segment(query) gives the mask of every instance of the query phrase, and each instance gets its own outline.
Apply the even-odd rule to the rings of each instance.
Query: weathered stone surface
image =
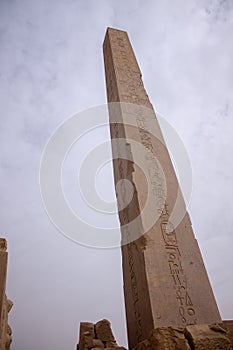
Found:
[[[103,349],[104,347],[104,346],[103,342],[99,339],[93,339],[93,340],[92,344],[94,348],[98,348]]]
[[[9,350],[10,348],[10,346],[12,342],[12,330],[10,326],[8,324],[7,326],[6,339],[5,346],[5,350]]]
[[[117,343],[115,342],[117,341],[107,341],[106,343],[106,347],[109,348],[113,348],[118,347]]]
[[[115,340],[111,329],[110,322],[107,320],[105,319],[100,321],[95,324],[95,330],[97,338],[104,342],[115,342]]]
[[[2,309],[5,297],[6,280],[7,270],[7,263],[8,255],[6,251],[7,245],[6,239],[0,238],[0,313]],[[1,313],[0,315],[1,317]]]
[[[150,341],[152,347],[157,348],[163,350],[171,350],[175,349],[186,350],[190,350],[190,348],[186,339],[185,340],[183,329],[179,328],[174,328],[170,327],[166,328],[165,327],[163,328],[159,328],[152,331]]]
[[[8,314],[13,306],[13,302],[11,300],[7,299],[7,297],[5,293],[6,286],[7,268],[7,260],[8,254],[6,250],[7,250],[7,242],[4,238],[0,238],[0,350],[9,350],[12,340],[12,331],[9,325],[8,324]]]
[[[182,328],[162,327],[164,328],[159,328],[152,330],[150,337],[146,340],[142,342],[133,349],[138,350],[147,350],[151,349],[162,350],[190,350],[190,347],[187,340],[184,335],[184,329]]]
[[[231,350],[232,348],[231,344],[226,332],[223,328],[218,325],[208,325],[195,325],[187,326],[185,332],[187,340],[188,339],[192,349],[199,350],[204,350],[208,349],[215,350]]]
[[[93,341],[95,337],[94,325],[93,323],[85,322],[81,322],[80,325],[80,331],[79,340],[80,338],[79,345],[79,350],[86,350],[93,347]]]
[[[111,329],[111,323],[105,319],[100,321],[95,324],[87,322],[80,322],[80,330],[79,343],[77,346],[77,350],[90,350],[88,349],[97,350],[104,350],[102,349],[111,350],[126,350],[122,347],[119,347],[116,342]]]
[[[7,243],[6,239],[2,238],[0,238],[0,251],[6,252],[7,250]]]
[[[138,344],[132,350],[232,350],[231,342],[228,337],[228,332],[223,328],[223,324],[214,324],[210,325],[205,324],[201,325],[191,325],[184,327],[160,327],[152,330],[148,338]],[[95,326],[93,323],[83,322],[80,325],[80,340],[77,346],[77,350],[83,349],[88,350],[125,350],[125,348],[118,345],[115,340],[107,341],[99,339],[98,336],[106,339],[110,337],[114,337],[111,328],[110,322],[106,320],[101,320]],[[231,321],[227,324],[232,326]],[[97,334],[96,330],[96,326],[99,331]]]
[[[178,326],[184,327],[189,324],[201,324],[220,323],[221,319],[203,262],[199,248],[193,233],[191,224],[168,151],[156,116],[143,85],[139,68],[126,32],[108,28],[104,43],[104,55],[107,91],[109,107],[115,185],[117,189],[117,197],[122,236],[122,257],[127,328],[130,350],[143,340],[148,338],[151,330],[159,327]],[[132,184],[133,192],[132,200],[127,202],[129,190],[126,185],[116,186],[122,179],[126,179]]]
[[[217,325],[194,325],[188,326],[184,328],[180,327],[179,328],[173,327],[164,327],[155,329],[151,332],[150,337],[137,345],[134,350],[198,350],[228,350],[232,349],[230,341],[225,330],[220,325],[216,324]]]
[[[223,325],[222,325],[223,327],[227,332],[228,337],[231,342],[232,346],[233,349],[233,320],[225,320],[227,321],[223,321]]]
[[[104,349],[109,350],[127,350],[123,347],[118,346],[116,347],[107,347]]]

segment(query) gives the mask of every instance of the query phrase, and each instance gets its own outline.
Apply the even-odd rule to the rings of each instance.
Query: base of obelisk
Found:
[[[233,345],[229,336],[229,331],[225,328],[223,324],[214,324],[212,325],[204,324],[202,325],[191,325],[184,327],[165,327],[157,328],[151,331],[149,338],[143,341],[133,348],[133,350],[202,350],[233,350]]]
[[[191,325],[184,327],[164,327],[153,329],[148,339],[141,342],[131,350],[233,350],[233,321],[223,321],[223,323],[209,325],[207,324]],[[112,331],[110,322],[104,319],[95,324],[88,322],[80,322],[80,330],[79,343],[77,346],[77,350],[126,350],[117,344]]]

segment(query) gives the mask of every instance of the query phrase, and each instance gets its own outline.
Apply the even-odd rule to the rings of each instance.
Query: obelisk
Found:
[[[114,174],[122,236],[122,254],[124,291],[129,347],[130,349],[149,336],[150,331],[156,327],[181,326],[196,324],[207,324],[222,322],[197,242],[194,236],[189,216],[187,212],[172,163],[167,149],[154,111],[142,82],[140,70],[126,32],[114,29],[108,28],[104,42],[104,55],[112,144]],[[130,196],[128,192],[130,188],[129,183],[131,181],[131,200],[126,204],[125,198]],[[179,201],[178,209],[173,213],[178,199]]]

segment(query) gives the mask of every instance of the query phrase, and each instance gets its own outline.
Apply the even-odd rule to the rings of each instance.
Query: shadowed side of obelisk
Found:
[[[125,303],[128,338],[132,346],[144,339],[146,339],[150,331],[154,326],[147,283],[143,250],[144,239],[143,238],[122,246],[122,257]],[[117,78],[112,53],[113,53],[111,45],[114,44],[107,33],[105,38],[104,47],[104,54],[106,74],[106,79],[107,93],[109,102],[119,102],[119,96],[117,86]],[[116,144],[112,144],[115,187],[120,179],[127,179],[132,183],[133,162],[130,155],[130,149],[125,141],[120,159],[119,154],[120,152]],[[121,139],[125,140],[125,129],[123,123],[121,106],[117,104],[109,105],[112,121],[110,124],[111,137],[116,140]],[[122,210],[119,209],[119,218],[122,226],[127,222],[130,217],[132,219],[139,214],[139,205],[136,191],[135,190],[130,206]],[[135,73],[139,70],[135,57],[132,55],[132,66],[135,66]],[[145,301],[143,303],[139,302],[141,300]],[[131,49],[131,54],[133,53]]]

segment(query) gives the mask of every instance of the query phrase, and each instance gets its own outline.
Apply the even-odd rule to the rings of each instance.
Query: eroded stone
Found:
[[[183,328],[163,327],[162,328],[158,328],[153,330],[152,331],[149,338],[146,340],[142,342],[133,349],[136,350],[148,350],[152,349],[161,350],[190,350],[190,347],[187,340],[184,335],[184,330]]]
[[[92,348],[93,342],[94,337],[95,339],[94,325],[93,323],[87,322],[81,322],[80,325],[80,331],[79,340],[80,338],[79,345],[79,350],[86,350],[90,348]]]
[[[105,319],[100,321],[95,324],[87,322],[80,322],[80,332],[79,343],[77,346],[77,350],[104,350],[102,349],[111,350],[125,350],[125,348],[118,346],[113,335],[110,322]]]
[[[203,325],[191,325],[186,327],[185,332],[186,338],[188,339],[192,349],[199,350],[204,350],[208,349],[215,350],[232,350],[231,342],[227,336],[227,332],[219,325],[209,325],[205,324]]]
[[[104,342],[115,342],[115,341],[111,328],[110,323],[108,320],[104,319],[95,324],[95,330],[97,338]]]

